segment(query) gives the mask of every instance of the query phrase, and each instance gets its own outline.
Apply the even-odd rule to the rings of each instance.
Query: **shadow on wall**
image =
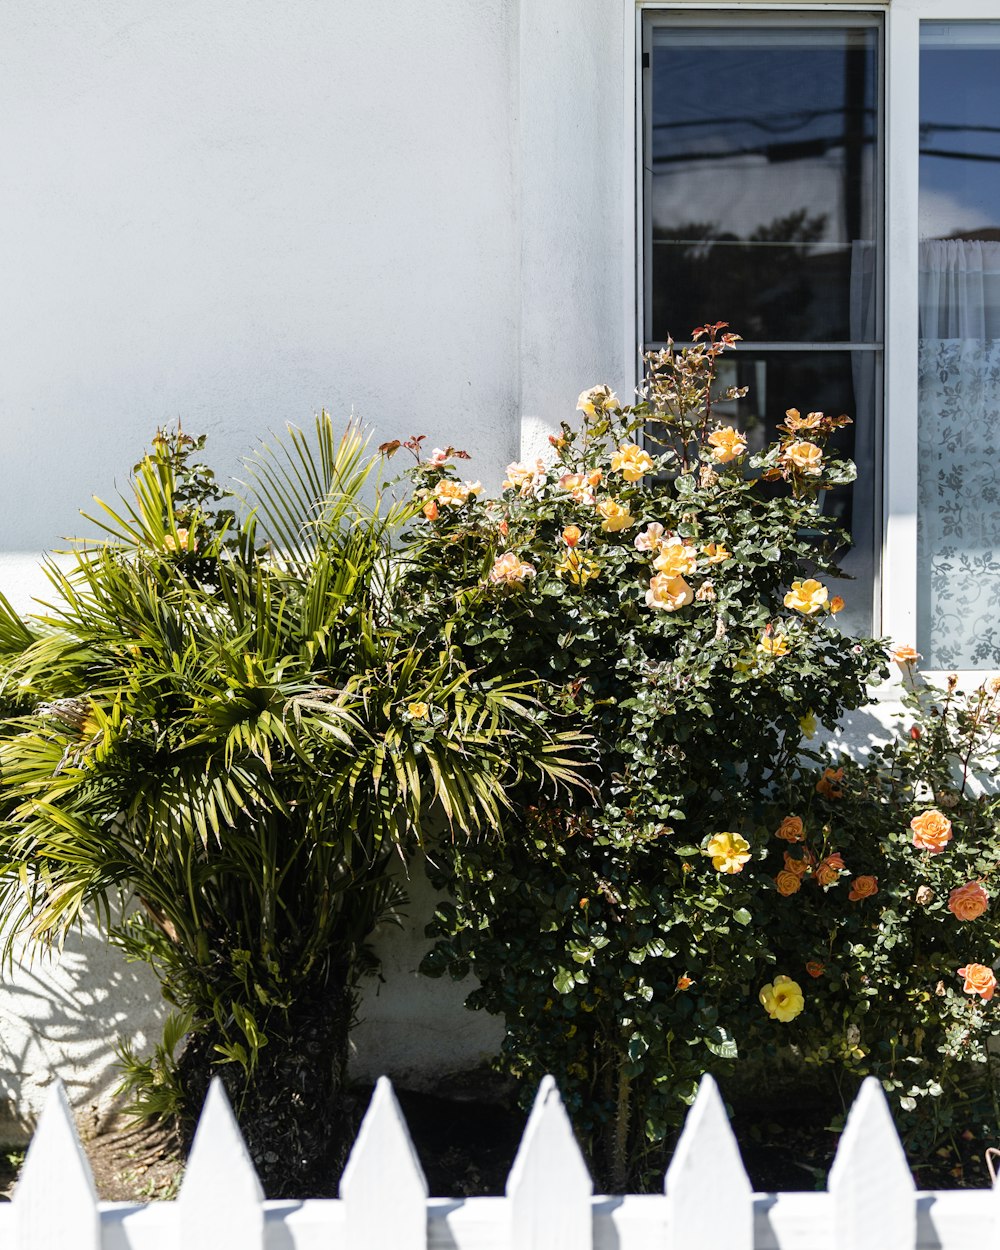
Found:
[[[157,981],[145,964],[126,962],[119,950],[109,947],[91,924],[68,935],[61,954],[21,946],[19,962],[0,976],[0,1144],[20,1144],[27,1141],[55,1076],[62,1080],[84,1136],[102,1130],[119,1107],[113,1092],[120,1078],[113,1047],[119,1035],[133,1040],[139,1053],[147,1053],[159,1036],[168,1007],[162,1002]],[[438,900],[419,863],[411,867],[408,903],[400,925],[382,925],[373,942],[382,963],[382,976],[364,982],[359,1024],[352,1037],[351,1076],[366,1083],[385,1073],[402,1086],[423,1091],[438,1085],[443,1075],[474,1070],[497,1052],[504,1032],[501,1019],[463,1009],[472,983],[429,979],[420,975],[418,965],[429,944],[423,933]]]
[[[109,947],[94,927],[89,924],[67,936],[61,954],[21,945],[12,969],[4,969],[0,992],[0,1140],[13,1144],[27,1140],[46,1097],[48,1087],[57,1075],[64,1084],[84,1134],[98,1131],[115,1111],[114,1089],[119,1077],[112,1045],[122,1035],[135,1038],[140,1048],[149,1047],[158,1036],[166,1013],[154,975],[143,965],[126,962],[120,952]]]

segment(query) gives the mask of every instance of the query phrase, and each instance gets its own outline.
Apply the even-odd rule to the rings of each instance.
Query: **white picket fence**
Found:
[[[12,1203],[0,1205],[0,1250],[372,1250],[915,1250],[1000,1250],[1000,1191],[916,1192],[880,1085],[869,1077],[852,1108],[830,1175],[827,1193],[753,1194],[716,1085],[706,1076],[667,1173],[664,1194],[594,1198],[591,1180],[551,1077],[542,1082],[503,1196],[457,1200],[429,1198],[425,1178],[389,1080],[380,1080],[350,1156],[337,1200],[266,1201],[221,1086],[215,1082],[209,1093],[177,1200],[145,1204],[99,1203],[62,1087],[55,1089],[34,1135]]]

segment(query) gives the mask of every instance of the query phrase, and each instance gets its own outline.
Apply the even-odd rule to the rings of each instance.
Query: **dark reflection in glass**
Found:
[[[1000,239],[1000,118],[997,111],[1000,76],[1000,27],[995,23],[961,23],[931,22],[922,24],[920,63],[920,184],[919,217],[921,238]]]
[[[651,63],[651,111],[648,147],[651,284],[648,335],[653,342],[723,316],[739,324],[744,338],[764,342],[824,342],[875,341],[876,325],[859,341],[851,294],[860,256],[877,239],[877,27],[697,27],[659,26],[653,32]]]
[[[833,584],[848,604],[838,622],[850,634],[872,633],[876,519],[876,465],[877,399],[881,386],[881,353],[876,351],[838,352],[758,351],[739,349],[719,361],[718,390],[734,386],[750,388],[745,398],[712,406],[717,421],[735,425],[745,432],[751,453],[760,451],[776,439],[776,427],[790,407],[804,412],[820,410],[832,415],[848,414],[854,423],[838,430],[827,445],[841,457],[853,459],[859,468],[856,483],[823,493],[822,512],[836,518],[852,541],[838,555],[845,572],[856,581]],[[766,489],[785,490],[784,485],[776,484]]]

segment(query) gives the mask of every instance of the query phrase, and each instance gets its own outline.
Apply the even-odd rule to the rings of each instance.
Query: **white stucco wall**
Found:
[[[209,457],[223,475],[235,469],[254,437],[325,408],[346,418],[354,409],[381,439],[418,432],[474,452],[471,472],[493,486],[518,453],[537,455],[582,388],[604,380],[628,395],[627,292],[632,273],[623,151],[625,7],[621,0],[379,0],[8,0],[0,14],[0,274],[0,422],[4,447],[0,518],[0,587],[22,611],[47,590],[37,557],[80,529],[78,510],[95,494],[111,496],[159,424],[177,421],[209,436]],[[109,1042],[120,1031],[151,1037],[158,1014],[153,979],[109,953],[89,931],[69,941],[61,960],[17,969],[0,988],[0,1089],[17,1117],[31,1117],[56,1070],[78,1106],[100,1115],[114,1080]],[[431,901],[421,884],[406,928],[379,935],[388,983],[369,987],[356,1040],[359,1075],[387,1070],[417,1083],[446,1068],[477,1064],[499,1040],[497,1022],[461,1010],[465,989],[415,975]]]
[[[77,510],[94,493],[109,493],[139,455],[156,425],[181,419],[191,431],[206,431],[220,467],[234,468],[254,436],[325,407],[346,418],[353,408],[384,437],[424,431],[434,443],[474,444],[476,472],[493,481],[518,446],[518,211],[513,144],[516,16],[511,0],[427,0],[419,5],[363,0],[223,0],[9,0],[0,19],[0,272],[0,421],[4,436],[4,489],[0,497],[0,549],[20,556],[5,563],[5,590],[23,599],[34,554],[79,529]]]
[[[635,66],[626,0],[236,0],[7,0],[0,10],[0,426],[3,434],[3,488],[0,492],[0,588],[24,611],[45,588],[37,556],[80,528],[76,509],[120,484],[157,425],[181,419],[188,430],[210,434],[209,457],[226,475],[258,435],[326,408],[346,418],[353,409],[381,439],[418,433],[473,451],[472,474],[495,486],[510,459],[546,453],[548,435],[573,409],[578,391],[605,380],[627,399],[634,376],[634,154],[625,103]],[[32,1115],[56,1070],[80,1108],[105,1108],[114,1079],[110,1041],[119,1031],[151,1037],[159,1010],[152,978],[86,933],[70,941],[60,962],[18,969],[0,987],[0,1092],[20,1119]],[[460,1009],[466,988],[416,975],[431,904],[425,884],[417,883],[406,929],[379,935],[387,982],[369,987],[356,1037],[356,1072],[425,1082],[441,1071],[478,1063],[499,1042],[498,1022]],[[861,743],[894,716],[891,703],[854,717],[853,739]]]

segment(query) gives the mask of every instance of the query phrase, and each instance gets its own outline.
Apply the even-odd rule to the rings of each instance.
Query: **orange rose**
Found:
[[[801,876],[797,873],[786,869],[779,871],[775,879],[777,891],[781,896],[789,896],[798,892],[801,887]]]
[[[693,983],[693,979],[686,975],[683,975],[678,978],[676,985],[677,990],[682,991],[688,990]]]
[[[834,596],[829,603],[829,609],[832,614],[838,614],[845,606],[845,600],[840,596]]]
[[[964,978],[963,992],[970,994],[977,994],[987,1001],[991,1001],[997,986],[997,982],[992,970],[988,967],[977,963],[972,963],[958,970],[958,975]]]
[[[804,828],[802,819],[797,816],[787,816],[782,822],[775,834],[776,837],[791,843],[796,843],[804,841]]]
[[[956,918],[962,921],[974,920],[987,910],[989,902],[989,897],[981,882],[971,882],[951,890],[948,901],[948,908]]]
[[[840,853],[833,853],[823,859],[815,869],[815,876],[819,885],[824,887],[835,884],[839,880],[840,872],[846,868]]]
[[[436,520],[440,512],[436,501],[431,500],[424,504],[422,511],[425,517],[431,521]]]
[[[860,875],[852,881],[848,897],[850,901],[859,901],[872,896],[878,892],[878,884],[877,877],[869,875]]]
[[[815,787],[817,793],[832,801],[842,797],[843,791],[839,784],[844,778],[844,768],[826,768]]]
[[[785,870],[801,878],[810,871],[810,862],[806,859],[801,859],[794,857],[787,852],[784,852],[784,866]]]
[[[892,660],[902,667],[906,667],[914,663],[921,658],[921,654],[916,651],[915,648],[909,645],[902,645],[895,648],[889,653]]]
[[[561,535],[566,546],[571,548],[577,545],[582,535],[581,530],[576,525],[569,525],[564,528]]]
[[[822,962],[816,961],[810,961],[805,964],[805,969],[809,975],[815,978],[822,976],[825,971],[825,966]]]
[[[952,837],[952,823],[941,811],[932,808],[913,818],[909,824],[914,835],[913,844],[916,848],[926,850],[930,853],[935,854],[942,852]]]

